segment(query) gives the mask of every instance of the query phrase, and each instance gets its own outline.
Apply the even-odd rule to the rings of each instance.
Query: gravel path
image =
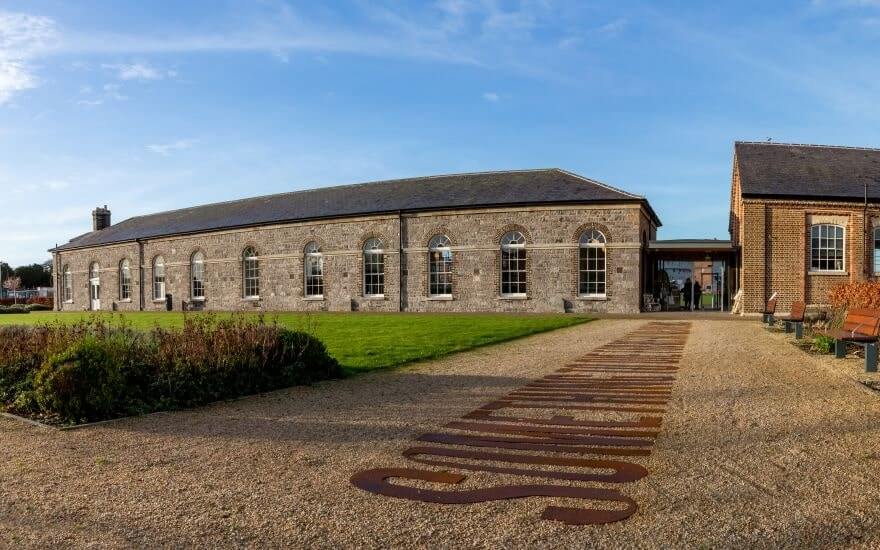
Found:
[[[621,523],[576,528],[538,518],[546,504],[578,505],[565,499],[528,499],[458,506],[435,505],[377,496],[352,487],[348,478],[356,471],[379,467],[414,466],[399,455],[423,432],[433,431],[494,398],[562,366],[566,362],[644,323],[631,320],[604,320],[388,372],[372,374],[189,411],[126,420],[89,429],[60,433],[0,419],[0,546],[140,546],[479,547],[729,547],[880,546],[880,432],[880,397],[761,328],[758,323],[695,321],[660,436],[645,463],[651,474],[621,489],[641,505],[638,514]],[[473,473],[466,483],[524,483],[520,477]]]

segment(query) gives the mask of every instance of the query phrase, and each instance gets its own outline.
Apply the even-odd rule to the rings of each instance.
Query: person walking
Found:
[[[691,279],[687,278],[683,286],[682,290],[684,297],[684,306],[686,310],[691,310],[691,300],[692,286]]]
[[[693,284],[693,290],[694,310],[701,310],[701,299],[702,289],[700,283],[696,280]]]

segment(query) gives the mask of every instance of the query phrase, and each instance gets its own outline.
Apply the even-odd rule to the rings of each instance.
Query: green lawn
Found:
[[[317,314],[280,313],[266,315],[267,320],[275,319],[286,327],[312,332],[325,343],[332,355],[351,373],[396,366],[412,361],[433,358],[448,354],[586,322],[591,319],[584,316],[556,314],[515,315],[509,314],[439,314],[327,313]],[[0,315],[0,324],[36,324],[56,321],[73,322],[89,315],[81,313],[34,312],[29,314]],[[150,329],[157,325],[165,327],[177,327],[182,325],[183,313],[126,313],[124,318],[136,328]]]

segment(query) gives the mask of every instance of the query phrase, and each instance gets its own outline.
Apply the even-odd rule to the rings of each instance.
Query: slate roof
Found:
[[[834,146],[755,142],[735,142],[735,156],[739,167],[742,196],[786,198],[813,198],[863,201],[865,193],[865,182],[868,187],[868,199],[880,200],[880,149]]]
[[[212,204],[130,218],[102,230],[86,233],[51,251],[56,251],[174,235],[287,222],[373,214],[498,206],[614,202],[638,202],[643,204],[659,226],[659,220],[645,198],[560,169],[540,169],[446,175],[392,180],[307,190]]]

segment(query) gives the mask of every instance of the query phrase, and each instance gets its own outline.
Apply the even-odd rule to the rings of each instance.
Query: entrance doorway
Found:
[[[96,262],[90,265],[89,280],[90,310],[97,311],[101,310],[100,293],[100,265]]]
[[[646,282],[643,292],[646,300],[651,302],[652,309],[645,308],[650,311],[730,311],[732,297],[735,293],[737,284],[735,269],[736,251],[729,241],[705,240],[672,240],[668,241],[650,241],[648,248],[648,260],[651,266],[650,280]]]

